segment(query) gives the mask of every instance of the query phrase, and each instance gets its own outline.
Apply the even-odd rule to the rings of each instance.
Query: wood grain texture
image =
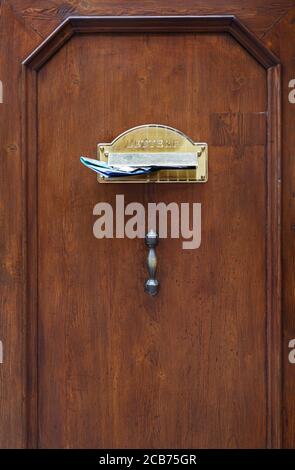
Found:
[[[211,144],[219,146],[234,144],[238,146],[255,145],[264,145],[266,138],[266,114],[262,112],[263,113],[213,113],[210,117],[210,126],[211,130],[210,139]],[[241,85],[246,80],[245,76],[237,78],[237,89],[240,89]]]
[[[294,147],[292,125],[294,120],[292,108],[286,99],[288,82],[294,75],[293,54],[294,34],[294,11],[286,15],[295,1],[250,1],[246,4],[242,1],[218,2],[186,1],[180,2],[172,1],[159,3],[154,0],[138,2],[132,1],[125,2],[92,0],[75,2],[66,2],[59,0],[1,0],[1,75],[8,78],[12,88],[20,84],[21,60],[32,50],[68,16],[74,14],[103,15],[107,14],[112,15],[141,14],[145,15],[172,14],[235,14],[253,31],[265,40],[265,45],[281,57],[284,66],[283,83],[284,100],[283,115],[284,138],[283,145],[283,248],[284,288],[283,292],[284,352],[285,362],[288,354],[287,344],[290,338],[295,337],[293,292],[294,288],[294,236],[291,227],[294,222],[294,192],[293,185],[294,177],[292,151]],[[23,349],[19,346],[24,343],[23,319],[20,313],[23,307],[20,298],[20,281],[18,273],[22,270],[23,258],[20,252],[22,225],[19,207],[21,186],[20,173],[15,164],[17,160],[14,156],[13,167],[2,166],[1,178],[3,219],[3,255],[4,279],[9,278],[8,272],[12,273],[13,278],[9,287],[6,281],[1,284],[2,304],[1,329],[11,348],[5,351],[5,365],[1,365],[1,399],[0,409],[1,447],[17,447],[25,445],[25,417],[21,401],[25,389],[21,370],[24,365]],[[11,91],[7,95],[7,106],[0,105],[5,114],[1,115],[1,138],[2,158],[6,155],[4,140],[8,142],[8,135],[13,143],[20,147],[20,105],[17,94]],[[291,365],[284,362],[284,431],[283,445],[287,447],[295,447],[294,372]],[[237,154],[242,155],[242,147],[236,148]],[[13,219],[11,209],[12,202],[15,208]],[[13,31],[13,43],[9,39]],[[9,3],[14,11],[7,7]]]
[[[69,0],[9,0],[17,15],[31,28],[36,31],[44,38],[50,34],[65,18],[71,15],[182,15],[219,15],[230,14],[235,15],[241,19],[243,23],[259,36],[263,36],[281,16],[294,6],[294,0],[278,0],[274,1],[256,0],[250,0],[246,2],[239,0],[230,0],[225,3],[218,0],[181,0],[162,0],[160,4],[157,0],[143,0],[139,2],[132,0],[125,1],[115,0]]]
[[[37,210],[38,204],[36,196],[37,174],[37,130],[29,116],[34,116],[36,111],[37,101],[36,92],[37,82],[35,74],[31,77],[30,86],[28,84],[25,70],[23,68],[23,73],[22,94],[24,99],[22,109],[23,113],[22,118],[23,124],[22,147],[22,152],[26,156],[23,175],[24,179],[22,189],[23,189],[24,211],[23,232],[25,249],[23,262],[25,275],[25,297],[24,301],[26,312],[26,352],[27,356],[26,365],[26,377],[25,382],[26,388],[27,432],[27,447],[33,447],[32,443],[36,441],[37,417],[36,403],[38,399],[37,378],[37,362],[32,360],[33,357],[38,358],[37,342],[31,339],[36,338],[37,332],[38,318],[37,314],[38,302],[37,275],[38,277],[37,254],[38,239],[37,228]],[[31,136],[30,139],[26,139],[27,134]]]
[[[279,166],[279,135],[273,131],[277,125],[279,69],[270,69],[268,83],[265,71],[228,34],[203,35],[129,34],[118,35],[90,35],[73,37],[38,73],[38,121],[29,125],[28,143],[34,139],[34,128],[38,125],[38,185],[31,180],[32,199],[28,209],[33,217],[37,210],[38,226],[29,226],[29,233],[38,238],[29,271],[33,277],[38,264],[38,335],[30,339],[38,350],[38,399],[34,412],[39,414],[38,426],[31,444],[46,447],[258,447],[280,446],[280,392],[279,355],[268,357],[269,347],[279,341],[280,313],[279,308]],[[267,152],[265,126],[253,126],[241,135],[251,134],[256,145],[245,145],[227,137],[226,145],[210,147],[210,182],[205,185],[98,186],[91,174],[81,187],[81,171],[76,162],[77,153],[94,153],[96,141],[109,140],[127,128],[146,122],[159,122],[179,128],[196,140],[210,140],[216,124],[213,118],[217,110],[222,114],[263,115],[269,110]],[[146,249],[142,240],[95,240],[91,232],[93,206],[98,199],[113,202],[117,192],[124,193],[127,201],[199,201],[204,205],[203,231],[206,235],[201,249],[194,252],[182,252],[178,240],[162,241],[159,246],[161,296],[150,300],[143,292]],[[58,68],[64,70],[53,90],[52,85]],[[27,78],[33,91],[35,73],[32,69]],[[244,75],[248,79],[237,88],[237,77]],[[36,308],[32,308],[32,322],[36,322]],[[215,89],[216,76],[223,92]],[[107,76],[100,74],[101,69],[110,71]],[[239,133],[232,122],[233,136]],[[97,108],[104,110],[98,119]],[[202,108],[201,119],[195,112]],[[64,108],[70,111],[64,120]],[[97,291],[105,294],[97,299]],[[86,67],[84,54],[88,50]]]
[[[288,362],[289,349],[288,345],[290,340],[295,338],[295,309],[294,294],[295,276],[294,272],[295,258],[295,236],[294,232],[295,212],[295,188],[294,184],[295,178],[294,156],[295,138],[294,133],[295,105],[290,103],[288,98],[290,90],[289,81],[295,77],[294,51],[295,35],[295,7],[279,22],[265,38],[265,43],[280,54],[284,69],[282,86],[283,104],[282,126],[284,138],[282,143],[283,157],[283,169],[282,177],[283,185],[282,204],[283,202],[282,223],[283,251],[282,255],[284,288],[283,289],[283,359],[284,376],[283,389],[284,410],[283,425],[283,447],[295,448],[295,405],[294,401],[295,387],[295,367]]]
[[[263,67],[267,68],[279,64],[279,59],[268,48],[235,17],[231,15],[221,16],[212,16],[169,16],[165,17],[161,16],[150,17],[144,16],[73,16],[68,17],[43,43],[25,60],[24,64],[37,70],[43,66],[74,34],[107,33],[115,32],[120,33],[126,32],[131,33],[143,32],[150,33],[159,33],[163,32],[172,33],[228,33],[248,51]]]
[[[3,343],[4,355],[4,362],[0,366],[0,394],[1,398],[0,415],[0,448],[26,447],[25,371],[26,357],[25,316],[25,307],[23,293],[24,274],[23,267],[23,234],[22,230],[24,213],[22,195],[20,189],[22,185],[21,122],[20,116],[21,106],[19,82],[19,65],[23,56],[34,46],[35,36],[31,33],[27,33],[20,22],[16,19],[7,2],[1,2],[0,11],[0,78],[3,84],[3,101],[0,105],[0,147],[1,153],[0,176],[0,219],[1,223],[0,266],[0,282],[1,286],[0,307],[0,339]]]
[[[267,150],[267,216],[268,220],[267,241],[267,301],[269,314],[267,318],[267,354],[269,367],[267,371],[268,389],[268,446],[272,448],[280,448],[282,444],[282,385],[283,381],[282,368],[282,313],[281,298],[282,294],[281,271],[281,69],[280,65],[268,69],[268,105]]]

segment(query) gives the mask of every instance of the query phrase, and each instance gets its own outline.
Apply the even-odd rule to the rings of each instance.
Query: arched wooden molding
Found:
[[[115,33],[146,32],[164,32],[223,33],[228,33],[238,42],[266,69],[279,64],[279,59],[252,33],[233,15],[227,15],[225,16],[163,16],[151,17],[145,16],[141,17],[137,16],[73,16],[69,17],[44,40],[24,61],[24,65],[31,67],[35,70],[39,70],[56,52],[60,48],[75,34],[117,32]]]

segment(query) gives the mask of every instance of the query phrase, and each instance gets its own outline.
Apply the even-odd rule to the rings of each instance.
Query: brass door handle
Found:
[[[149,279],[145,283],[145,290],[149,295],[154,296],[158,293],[159,283],[155,277],[157,264],[157,258],[155,248],[158,242],[158,235],[155,231],[151,230],[145,235],[145,242],[149,249],[147,260],[147,266],[149,275]]]

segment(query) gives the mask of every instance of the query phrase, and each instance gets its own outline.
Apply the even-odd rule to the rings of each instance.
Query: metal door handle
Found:
[[[158,235],[155,231],[151,230],[145,235],[145,242],[149,249],[147,260],[147,266],[149,275],[149,279],[145,283],[145,290],[149,295],[154,296],[158,293],[159,283],[155,277],[157,264],[157,258],[155,248],[158,242]]]

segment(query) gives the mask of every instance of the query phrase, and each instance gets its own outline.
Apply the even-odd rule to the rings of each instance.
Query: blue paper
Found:
[[[108,165],[107,163],[99,160],[91,159],[90,158],[81,156],[80,160],[86,167],[107,178],[118,177],[125,177],[137,175],[142,175],[150,173],[156,169],[153,167],[135,168],[129,167],[121,168],[123,167],[118,168],[113,166]]]

